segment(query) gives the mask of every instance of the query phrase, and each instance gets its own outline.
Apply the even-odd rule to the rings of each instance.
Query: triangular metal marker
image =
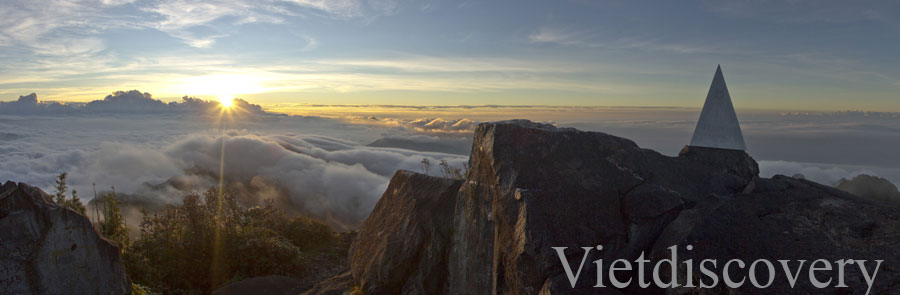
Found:
[[[734,109],[720,66],[718,65],[704,105],[690,144],[692,146],[739,150],[745,150],[746,148],[742,133]]]

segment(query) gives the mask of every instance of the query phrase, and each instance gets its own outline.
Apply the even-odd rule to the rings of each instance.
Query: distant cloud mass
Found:
[[[463,155],[467,155],[471,152],[472,139],[466,134],[459,136],[423,135],[395,136],[388,136],[380,138],[367,145],[373,147],[385,147],[398,148],[421,151],[429,151]]]
[[[48,103],[43,103],[39,102],[35,93],[32,93],[28,95],[19,96],[18,100],[7,102],[0,102],[0,114],[30,115],[37,114],[49,114],[54,113],[58,114],[72,112],[73,110],[71,107],[54,102]]]
[[[389,118],[373,116],[359,117],[361,116],[350,116],[348,118],[351,123],[386,126],[401,128],[427,133],[467,133],[472,132],[479,122],[464,118],[454,119],[432,118],[419,118],[409,119]]]
[[[102,192],[114,186],[117,191],[145,204],[178,204],[185,195],[218,186],[219,176],[223,177],[226,187],[249,207],[269,199],[289,213],[309,215],[326,221],[337,229],[352,229],[366,217],[384,190],[390,177],[399,169],[423,172],[422,159],[426,158],[435,163],[445,160],[455,167],[464,167],[468,156],[461,151],[472,142],[469,136],[449,135],[426,135],[411,129],[374,125],[350,124],[343,120],[303,116],[290,116],[267,113],[247,102],[236,100],[233,108],[243,108],[253,115],[227,119],[219,116],[218,102],[188,98],[176,103],[164,103],[140,91],[115,92],[102,100],[72,106],[40,102],[35,95],[27,95],[16,101],[1,105],[0,126],[0,180],[24,181],[52,192],[54,176],[65,171],[69,173],[69,186],[86,199],[91,199],[94,186]],[[414,146],[418,142],[430,142],[431,146]],[[387,142],[377,146],[367,146],[373,142]]]
[[[171,113],[212,113],[221,111],[221,102],[184,96],[181,102],[165,102],[152,98],[152,94],[135,90],[128,91],[117,91],[100,100],[96,100],[86,103],[61,104],[57,102],[45,102],[39,101],[35,93],[19,97],[17,101],[5,102],[0,102],[0,114],[29,115],[89,114],[96,113],[128,113],[132,114]],[[233,101],[234,109],[242,114],[265,114],[261,107],[236,97]]]
[[[132,112],[136,111],[152,113],[159,112],[163,112],[168,110],[168,105],[160,100],[153,99],[149,93],[142,93],[136,89],[129,91],[119,91],[107,96],[102,100],[97,100],[89,102],[84,108],[85,111],[92,112]]]

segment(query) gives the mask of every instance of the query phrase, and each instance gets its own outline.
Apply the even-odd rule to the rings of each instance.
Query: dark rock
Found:
[[[364,294],[392,294],[396,293],[433,294],[441,291],[446,273],[445,268],[454,202],[461,180],[457,180],[427,176],[407,171],[397,171],[393,177],[390,184],[368,219],[362,225],[356,240],[351,246],[349,257],[352,275],[359,283]]]
[[[859,196],[874,200],[896,204],[900,204],[900,192],[896,186],[888,180],[880,177],[863,174],[856,176],[849,180],[843,179],[837,184],[836,188],[846,191]]]
[[[689,147],[680,157],[671,158],[639,147],[630,140],[601,133],[585,132],[522,121],[481,124],[476,131],[468,178],[457,198],[456,229],[451,248],[449,293],[498,293],[531,294],[543,289],[553,293],[572,290],[552,246],[579,246],[604,245],[603,257],[634,259],[643,251],[651,249],[660,233],[685,209],[692,207],[710,195],[730,195],[742,191],[758,174],[756,163],[744,151]],[[577,290],[593,291],[587,280]],[[514,197],[516,191],[527,192],[519,201]],[[585,273],[595,273],[594,265],[586,265]],[[590,261],[601,257],[588,257]]]
[[[328,279],[318,284],[311,289],[300,294],[305,295],[343,295],[350,294],[353,288],[356,286],[353,277],[350,272],[347,272]]]
[[[711,169],[726,169],[726,172],[746,178],[753,178],[759,174],[759,168],[757,163],[748,155],[742,151],[703,147],[689,146],[685,146],[679,154],[679,156],[694,161],[694,162],[709,165]]]
[[[887,261],[871,294],[895,292],[900,276],[894,269],[900,258],[894,249],[900,238],[897,207],[874,202],[810,181],[786,177],[758,178],[758,164],[744,151],[687,146],[676,158],[638,147],[633,141],[602,133],[578,131],[520,120],[481,124],[476,130],[466,179],[463,183],[404,172],[396,174],[379,204],[364,225],[350,255],[352,274],[366,294],[575,294],[591,293],[614,294],[720,294],[724,293],[759,294],[839,292],[848,289],[812,289],[808,282],[790,290],[783,278],[768,289],[755,289],[747,283],[742,290],[706,289],[636,289],[637,283],[624,290],[594,289],[594,278],[580,279],[573,289],[553,248],[603,245],[604,250],[591,252],[586,261],[625,259],[633,262],[642,252],[653,261],[669,257],[667,247],[692,245],[696,248],[678,259],[744,259],[749,263],[756,259],[883,259]],[[860,273],[848,274],[848,285],[860,291]],[[597,273],[596,264],[585,263],[582,276],[591,277]],[[584,252],[570,250],[568,260],[577,266]]]
[[[872,289],[871,294],[895,294],[899,275],[891,270],[900,259],[900,254],[893,250],[900,237],[900,217],[897,213],[897,208],[869,202],[826,186],[787,177],[777,177],[770,180],[787,189],[755,193],[751,195],[729,196],[713,206],[686,210],[663,232],[651,253],[651,257],[669,256],[669,251],[664,248],[673,245],[694,245],[694,251],[679,253],[679,259],[716,259],[720,261],[740,259],[748,263],[760,259],[816,260],[823,259],[830,261],[849,259],[885,260],[882,270]],[[799,280],[794,288],[790,287],[784,276],[776,276],[774,284],[767,289],[758,289],[748,286],[740,291],[744,294],[818,294],[839,292],[841,289],[818,289],[809,284],[809,280]],[[853,288],[853,294],[865,293],[866,283],[859,271],[847,271],[846,276],[847,284]],[[721,294],[727,291],[721,288],[709,290],[679,290],[683,293],[698,294]],[[680,279],[687,275],[680,269]],[[768,274],[763,272],[759,277],[763,277]]]
[[[6,182],[0,189],[0,263],[0,293],[7,294],[130,294],[131,288],[117,246],[101,237],[86,217],[72,210],[55,205],[47,194],[37,188],[21,183]]]
[[[289,277],[276,275],[258,277],[247,279],[232,283],[217,289],[213,293],[213,295],[253,295],[258,294],[281,295],[293,295],[299,293],[301,286],[300,281]]]

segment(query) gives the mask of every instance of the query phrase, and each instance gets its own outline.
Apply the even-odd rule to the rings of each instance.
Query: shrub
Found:
[[[334,235],[326,225],[311,219],[299,217],[289,218],[273,207],[271,203],[246,209],[239,206],[233,195],[210,189],[202,195],[192,194],[185,197],[183,204],[145,217],[141,225],[140,236],[128,249],[124,255],[127,271],[134,282],[167,294],[207,293],[229,282],[256,276],[271,275],[301,276],[305,274],[302,260],[303,252],[331,245],[335,242]]]
[[[61,206],[67,207],[83,215],[87,214],[86,213],[86,208],[78,196],[76,190],[72,189],[72,198],[68,199],[65,194],[67,189],[66,179],[68,174],[64,172],[59,175],[55,181],[56,186],[56,190],[54,202]]]
[[[251,277],[276,274],[281,275],[289,275],[296,274],[302,271],[300,259],[301,250],[289,241],[270,229],[257,227],[242,228],[233,238],[228,248],[232,252],[227,255],[233,259],[228,261],[232,266],[232,271],[243,277]]]
[[[115,242],[119,245],[120,249],[124,250],[129,245],[127,229],[122,215],[120,211],[118,199],[113,188],[113,191],[106,194],[100,199],[102,218],[99,222],[100,233],[106,238]]]
[[[275,228],[280,234],[286,238],[293,244],[303,251],[313,251],[331,245],[335,244],[335,237],[330,228],[326,225],[320,222],[304,217],[295,217],[281,223]]]

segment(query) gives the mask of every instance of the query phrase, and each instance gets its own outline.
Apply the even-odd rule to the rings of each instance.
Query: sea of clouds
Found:
[[[364,220],[386,187],[391,176],[400,169],[422,172],[422,158],[438,164],[442,159],[456,167],[464,167],[471,144],[471,132],[480,121],[523,118],[622,136],[667,155],[675,155],[689,140],[699,110],[671,108],[521,107],[512,110],[502,107],[457,107],[458,111],[420,107],[401,116],[362,116],[351,113],[336,117],[301,116],[270,113],[247,101],[235,100],[236,111],[223,113],[218,103],[186,97],[180,102],[164,103],[138,91],[119,92],[88,104],[60,104],[40,102],[35,95],[25,95],[14,101],[0,103],[0,179],[26,182],[52,192],[55,177],[62,172],[69,172],[68,184],[85,200],[93,197],[94,184],[98,191],[114,190],[146,201],[164,204],[178,204],[185,195],[217,186],[221,176],[227,187],[249,205],[270,199],[286,211],[316,216],[341,229],[352,228]],[[830,185],[862,173],[884,177],[896,183],[900,182],[900,157],[895,156],[900,140],[900,121],[896,114],[847,112],[833,113],[787,113],[739,111],[749,153],[759,161],[762,176],[802,174],[808,179]],[[429,172],[439,176],[437,166]]]
[[[432,135],[401,126],[383,126],[348,123],[330,118],[268,114],[245,102],[238,106],[246,111],[220,115],[218,103],[190,101],[170,104],[158,104],[148,95],[137,92],[121,92],[106,98],[108,105],[101,109],[89,109],[93,102],[83,106],[70,106],[28,103],[32,98],[26,95],[15,108],[23,111],[19,116],[0,104],[0,179],[27,182],[53,193],[54,177],[68,171],[68,185],[86,199],[93,198],[94,184],[99,191],[109,191],[114,185],[115,191],[170,204],[176,204],[189,192],[199,192],[218,185],[220,170],[229,190],[261,200],[273,199],[286,210],[309,214],[325,219],[335,226],[353,227],[366,217],[384,190],[391,176],[399,169],[423,172],[421,161],[425,157],[435,164],[445,159],[451,166],[464,167],[468,155],[401,148],[419,143],[434,144],[445,141],[457,147],[471,136],[453,133]],[[185,104],[210,104],[208,108],[196,108]],[[374,142],[382,142],[380,146],[366,146]],[[431,174],[438,174],[438,169],[431,169]]]

